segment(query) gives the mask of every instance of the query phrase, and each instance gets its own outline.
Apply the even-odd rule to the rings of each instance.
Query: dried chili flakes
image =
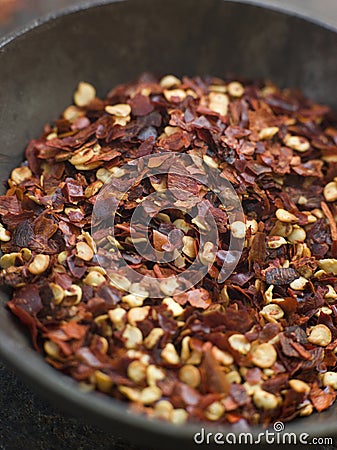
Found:
[[[52,125],[47,125],[41,137],[28,143],[25,162],[11,172],[6,195],[0,196],[1,283],[15,290],[8,306],[30,330],[35,347],[44,354],[50,364],[79,381],[82,385],[130,402],[136,411],[178,424],[190,420],[253,424],[304,416],[327,408],[335,401],[337,386],[336,358],[337,338],[337,121],[328,108],[314,103],[297,92],[279,89],[269,82],[240,82],[209,77],[183,78],[167,75],[160,80],[146,73],[138,81],[115,87],[104,100],[97,99],[95,88],[88,83],[79,83],[73,102]],[[105,261],[117,268],[116,255],[107,249],[112,236],[104,229],[94,237],[90,233],[93,204],[108,178],[117,190],[130,186],[129,194],[123,197],[113,240],[130,266],[142,276],[151,276],[160,280],[165,299],[150,298],[146,290],[119,274],[114,285],[100,262]],[[242,203],[245,219],[231,223],[214,195],[206,189],[196,175],[202,175],[202,169],[180,166],[178,173],[141,178],[148,168],[139,166],[139,178],[130,181],[123,178],[123,165],[143,156],[153,155],[148,167],[170,167],[168,152],[199,157],[210,170],[218,170],[233,186]],[[137,253],[131,234],[141,243],[144,230],[141,223],[129,224],[132,213],[140,202],[151,219],[149,238],[156,251],[179,255],[171,262],[158,264]],[[209,270],[194,287],[186,277],[186,291],[175,296],[173,276],[191,267],[197,257]],[[239,251],[229,249],[230,230],[236,239],[245,239],[243,252],[231,276],[223,282],[218,277],[223,264],[231,265]],[[166,187],[171,188],[179,212],[170,208],[160,213],[166,202],[152,203],[145,198]],[[201,249],[202,226],[207,227],[209,213],[218,227],[219,249],[207,242]],[[107,196],[105,206],[96,212],[103,222],[118,200]],[[193,221],[183,210],[194,207],[197,218]],[[108,244],[97,251],[96,241]]]

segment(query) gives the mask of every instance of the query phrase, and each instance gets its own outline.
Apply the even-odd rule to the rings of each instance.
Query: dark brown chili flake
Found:
[[[10,173],[7,194],[0,196],[1,283],[15,289],[7,307],[30,329],[35,348],[44,354],[48,363],[90,388],[129,402],[136,412],[180,424],[193,419],[243,425],[293,419],[326,409],[335,401],[337,386],[336,360],[337,344],[337,175],[336,167],[337,123],[326,106],[316,104],[294,91],[280,89],[270,83],[226,81],[211,77],[181,78],[168,74],[160,80],[146,73],[138,81],[115,87],[104,100],[97,99],[94,87],[82,81],[75,92],[74,101],[52,125],[47,125],[41,137],[28,143],[25,162]],[[232,185],[243,207],[243,214],[223,208],[216,191],[206,187],[205,167],[214,182],[216,171]],[[119,261],[117,250],[137,275],[131,282]],[[204,275],[194,285],[191,281],[196,261],[205,267]],[[218,228],[217,245],[202,238],[213,228]],[[94,206],[101,228],[90,233]],[[151,291],[149,281],[142,283],[143,276],[159,280],[157,291]],[[152,251],[171,257],[164,261],[148,259]],[[198,164],[182,163],[177,154],[200,160]],[[127,163],[137,169],[133,177],[124,176]],[[116,195],[111,195],[102,188],[109,179]],[[119,207],[112,230],[108,222],[115,207]],[[182,274],[183,290],[176,294],[177,277]],[[130,223],[134,210],[142,211],[140,220]],[[174,205],[161,193],[169,187]],[[233,270],[228,279],[222,278],[222,269]],[[244,243],[242,253],[236,242],[241,239]],[[149,216],[151,220],[148,227],[141,221]],[[227,191],[225,197],[230,201],[234,194]],[[101,194],[105,202],[96,202]]]
[[[290,268],[271,268],[266,271],[266,280],[267,284],[276,285],[287,285],[289,284],[298,277],[297,273],[294,269]]]

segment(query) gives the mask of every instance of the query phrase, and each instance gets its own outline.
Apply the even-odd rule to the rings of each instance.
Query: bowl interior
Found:
[[[1,195],[10,171],[23,159],[23,151],[29,140],[39,135],[43,125],[59,115],[72,99],[72,94],[78,82],[84,80],[92,83],[97,87],[98,95],[104,95],[115,84],[133,79],[143,72],[148,71],[158,74],[197,75],[209,74],[219,76],[229,73],[244,77],[270,79],[282,86],[298,87],[314,100],[331,105],[337,110],[337,98],[335,91],[337,72],[335,57],[337,46],[337,34],[333,31],[285,13],[247,4],[217,0],[129,0],[103,4],[62,15],[18,35],[0,48],[0,163]],[[73,412],[80,411],[99,423],[130,436],[130,426],[133,426],[133,439],[161,443],[169,448],[177,440],[188,447],[192,445],[192,434],[199,428],[187,426],[177,430],[166,424],[154,424],[143,418],[127,413],[124,405],[96,394],[85,395],[78,390],[73,382],[52,369],[32,350],[28,336],[5,308],[8,292],[0,290],[0,353],[39,389],[58,400],[60,404],[69,405]],[[297,431],[309,430],[315,435],[333,435],[337,405],[323,413],[297,421],[286,428]]]

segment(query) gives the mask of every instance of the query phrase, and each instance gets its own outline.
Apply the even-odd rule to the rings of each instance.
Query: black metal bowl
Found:
[[[80,79],[94,83],[100,96],[117,83],[132,79],[145,71],[159,73],[222,75],[229,72],[246,77],[269,78],[282,86],[298,87],[315,100],[328,104],[337,109],[336,81],[337,77],[337,33],[323,24],[317,24],[288,12],[274,10],[249,3],[217,0],[129,0],[110,2],[100,1],[90,5],[74,8],[43,20],[3,41],[0,47],[0,176],[2,194],[10,171],[22,160],[24,148],[28,140],[40,134],[43,124],[55,118],[71,101],[73,91]],[[76,383],[47,365],[41,356],[32,350],[29,337],[5,306],[10,294],[3,289],[0,293],[0,355],[40,392],[46,395],[70,412],[84,415],[92,421],[135,442],[149,443],[156,448],[189,448],[193,446],[193,434],[201,430],[198,425],[178,427],[129,413],[125,404],[97,393],[82,393]],[[289,432],[306,432],[314,436],[332,436],[336,434],[337,404],[325,412],[294,421],[286,427]],[[223,432],[234,431],[228,426]]]

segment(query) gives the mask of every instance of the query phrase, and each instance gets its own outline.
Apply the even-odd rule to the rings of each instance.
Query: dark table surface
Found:
[[[0,378],[1,382],[0,393],[0,450],[61,450],[65,449],[88,450],[137,450],[134,446],[119,438],[97,428],[86,424],[80,420],[66,416],[34,393],[20,380],[16,376],[11,370],[0,364]]]
[[[19,379],[14,372],[0,361],[0,450],[51,450],[76,449],[115,450],[150,450],[137,448],[124,440],[93,426],[87,424],[80,419],[67,416],[36,394]],[[72,4],[80,4],[82,0],[0,0],[0,38],[14,29],[21,27],[46,13],[64,8]],[[291,10],[303,10],[307,16],[313,17],[337,27],[337,0],[258,0],[262,3],[287,6]]]

